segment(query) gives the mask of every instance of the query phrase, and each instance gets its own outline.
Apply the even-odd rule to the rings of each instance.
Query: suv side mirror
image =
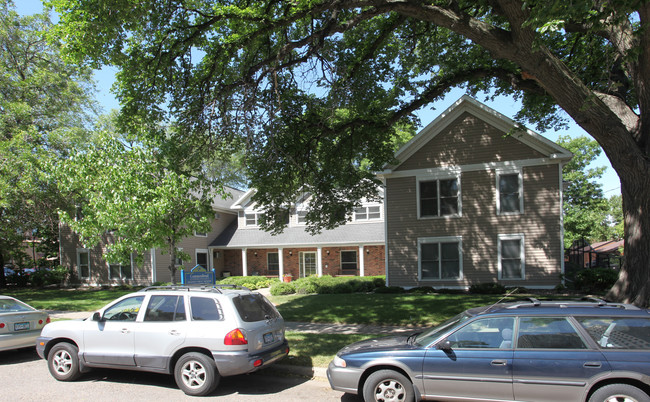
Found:
[[[448,351],[452,349],[452,345],[450,341],[447,339],[445,339],[440,342],[436,344],[436,349],[446,351]]]
[[[103,321],[103,320],[99,312],[95,312],[92,317],[93,322],[94,321],[98,321],[99,322]]]

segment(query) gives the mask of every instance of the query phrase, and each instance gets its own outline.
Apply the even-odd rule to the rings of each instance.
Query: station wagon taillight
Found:
[[[244,345],[248,344],[247,340],[245,336],[240,329],[236,329],[231,331],[225,336],[224,343],[226,345]]]

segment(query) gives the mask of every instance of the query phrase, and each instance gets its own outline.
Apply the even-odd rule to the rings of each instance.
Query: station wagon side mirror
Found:
[[[103,320],[99,312],[95,312],[92,317],[92,320],[95,321],[99,322],[103,321]]]
[[[436,349],[446,351],[448,351],[452,349],[452,345],[450,341],[447,339],[445,339],[440,342],[436,344]]]

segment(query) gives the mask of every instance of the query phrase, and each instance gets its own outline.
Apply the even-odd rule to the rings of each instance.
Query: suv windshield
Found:
[[[233,298],[233,302],[239,314],[243,321],[248,322],[262,321],[262,320],[279,318],[280,316],[274,306],[265,298],[259,294],[249,294],[245,295],[241,295]]]

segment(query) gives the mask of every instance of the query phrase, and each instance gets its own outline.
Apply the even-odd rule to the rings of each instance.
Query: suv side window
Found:
[[[565,317],[521,317],[519,327],[517,345],[517,349],[586,349],[587,347],[582,339],[575,329]]]
[[[221,320],[222,316],[220,307],[215,299],[211,298],[201,297],[191,297],[190,301],[192,316],[192,320]]]
[[[104,311],[103,317],[105,320],[118,321],[135,321],[145,296],[135,296],[123,300],[110,307]]]
[[[184,301],[182,296],[168,295],[157,295],[151,297],[145,314],[144,321],[182,321],[186,319]]]
[[[512,338],[514,323],[514,318],[510,317],[493,317],[491,318],[485,318],[476,320],[466,325],[448,337],[448,339],[451,343],[453,348],[496,348],[507,349],[512,348]]]
[[[641,349],[650,350],[650,319],[638,318],[614,317],[576,317],[577,321],[584,327],[591,337],[601,348],[612,349]]]

